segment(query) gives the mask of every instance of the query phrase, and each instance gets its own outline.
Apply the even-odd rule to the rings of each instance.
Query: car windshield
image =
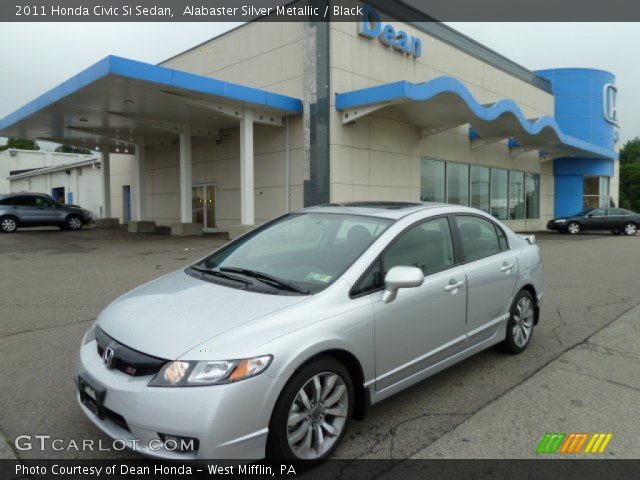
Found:
[[[211,270],[242,278],[267,288],[285,290],[301,293],[315,293],[325,288],[345,272],[348,268],[393,221],[387,219],[364,216],[324,213],[303,213],[287,215],[227,246],[195,266],[200,269]],[[238,281],[239,288],[244,286]]]

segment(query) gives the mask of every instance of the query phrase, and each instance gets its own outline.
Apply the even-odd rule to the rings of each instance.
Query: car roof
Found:
[[[10,192],[12,193],[4,194],[0,194],[0,198],[5,198],[19,196],[45,196],[50,197],[50,195],[44,193],[30,192]]]
[[[396,220],[419,211],[439,207],[445,207],[449,205],[441,203],[431,202],[405,202],[383,201],[358,201],[356,202],[348,202],[332,203],[305,208],[297,211],[300,213],[329,213],[349,215],[360,215],[391,219]]]

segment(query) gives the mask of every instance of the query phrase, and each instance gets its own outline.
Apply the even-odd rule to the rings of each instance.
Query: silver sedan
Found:
[[[361,419],[370,404],[376,403],[486,348],[500,343],[506,351],[517,355],[529,345],[539,315],[544,286],[541,256],[533,236],[519,236],[496,219],[476,209],[441,204],[370,202],[317,206],[276,218],[228,244],[193,265],[147,283],[117,299],[103,311],[84,339],[77,365],[78,402],[86,415],[104,432],[142,454],[167,459],[273,458],[318,461],[330,456],[341,442],[352,418]]]

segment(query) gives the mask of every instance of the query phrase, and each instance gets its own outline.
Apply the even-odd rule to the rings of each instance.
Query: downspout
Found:
[[[287,116],[285,122],[285,212],[288,213],[290,212],[290,118],[291,117]]]

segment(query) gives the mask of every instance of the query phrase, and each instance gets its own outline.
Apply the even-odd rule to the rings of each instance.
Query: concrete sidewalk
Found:
[[[612,433],[613,437],[604,454],[579,454],[580,458],[640,458],[640,311],[640,307],[635,307],[589,338],[566,352],[525,381],[477,412],[467,420],[413,456],[415,458],[539,458],[536,449],[546,432],[569,432]],[[576,455],[541,455],[548,458],[577,457]]]

